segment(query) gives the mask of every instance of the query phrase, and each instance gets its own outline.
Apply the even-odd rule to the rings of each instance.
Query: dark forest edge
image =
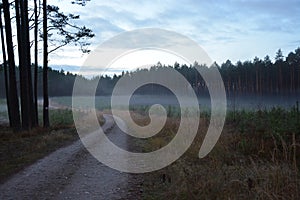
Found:
[[[300,93],[300,48],[297,48],[294,52],[290,52],[287,57],[283,57],[281,50],[276,53],[275,62],[271,61],[268,55],[263,60],[257,57],[254,58],[253,61],[239,61],[235,64],[228,60],[220,65],[214,63],[213,67],[217,67],[220,72],[223,79],[225,88],[228,96],[293,96],[297,97]],[[196,62],[192,65],[188,66],[184,64],[182,65],[176,63],[172,66],[159,64],[153,66],[149,69],[139,69],[129,72],[123,72],[122,75],[114,75],[111,77],[107,75],[97,76],[89,79],[81,75],[65,72],[62,68],[60,71],[48,68],[49,96],[71,96],[75,79],[84,82],[82,91],[82,95],[90,95],[89,87],[99,81],[96,95],[111,95],[113,88],[120,78],[124,76],[138,76],[140,72],[144,73],[148,71],[158,71],[168,67],[172,67],[182,74],[189,82],[197,95],[201,96],[208,95],[207,88],[204,81],[201,76],[197,71],[195,67],[199,67],[203,70],[209,70],[209,67],[202,65],[201,66]],[[137,91],[138,94],[156,94],[154,95],[169,94],[166,89],[158,85],[149,85],[143,86],[142,90]],[[42,68],[38,67],[38,96],[42,97]],[[0,97],[5,98],[5,92],[4,84],[0,84]],[[2,65],[0,71],[0,79],[3,83],[4,71]],[[18,66],[16,69],[17,78],[17,82],[19,82],[18,70]]]
[[[15,131],[28,130],[39,126],[38,107],[38,74],[39,42],[39,35],[42,40],[42,47],[43,66],[42,75],[43,113],[43,127],[50,127],[49,116],[48,72],[48,55],[64,46],[71,44],[79,46],[82,53],[87,53],[91,52],[87,48],[89,45],[88,39],[95,36],[92,31],[84,26],[79,26],[73,23],[81,17],[73,13],[67,14],[60,11],[59,7],[47,4],[47,0],[34,0],[30,2],[27,0],[16,0],[12,2],[8,0],[3,0],[0,4],[0,26],[3,63],[5,94],[7,101],[7,111],[10,125]],[[75,0],[69,3],[84,6],[88,0]],[[19,68],[18,72],[19,78],[17,83],[16,64],[18,60]],[[34,39],[29,37],[33,31]],[[16,44],[14,44],[15,40],[12,38],[16,38]]]

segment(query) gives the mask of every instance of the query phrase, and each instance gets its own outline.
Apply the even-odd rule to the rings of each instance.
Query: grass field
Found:
[[[144,199],[300,199],[300,177],[299,173],[300,167],[300,123],[297,119],[296,111],[292,109],[288,111],[278,108],[268,111],[246,112],[244,111],[235,113],[236,117],[233,117],[233,113],[229,113],[220,139],[217,144],[209,155],[203,159],[198,159],[198,153],[208,126],[209,117],[202,117],[200,121],[200,128],[196,139],[188,151],[179,159],[171,165],[159,171],[144,174],[143,195]],[[149,149],[155,149],[164,145],[169,141],[174,134],[172,130],[178,125],[178,119],[170,117],[161,135],[150,140],[144,148]]]
[[[198,153],[209,124],[210,116],[209,112],[205,111],[201,113],[200,126],[195,140],[189,149],[182,157],[166,168],[142,175],[143,181],[142,191],[144,199],[300,199],[300,119],[299,109],[295,104],[287,108],[276,107],[265,109],[240,109],[228,111],[224,128],[221,136],[217,144],[209,155],[202,159],[198,159]],[[31,132],[23,132],[19,134],[12,133],[10,129],[4,126],[0,127],[0,150],[1,154],[0,167],[0,177],[2,182],[12,174],[20,170],[58,148],[71,143],[78,138],[73,122],[73,117],[70,109],[56,109],[50,111],[51,129],[37,129]],[[143,152],[149,152],[160,148],[170,142],[176,133],[180,119],[180,110],[175,106],[167,105],[166,108],[168,116],[167,123],[159,134],[145,141],[133,144]],[[138,124],[144,125],[149,123],[148,113],[149,105],[131,106],[132,116]],[[55,103],[69,107],[71,103],[71,97],[51,98]],[[96,100],[96,107],[103,110],[109,108],[107,99]]]

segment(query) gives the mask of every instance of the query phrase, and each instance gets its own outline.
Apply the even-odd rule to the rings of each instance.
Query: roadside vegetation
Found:
[[[198,153],[209,124],[209,115],[202,115],[200,122],[200,128],[197,136],[190,148],[183,156],[171,165],[159,171],[144,174],[143,195],[144,199],[300,199],[300,177],[299,173],[300,167],[300,129],[299,112],[295,106],[289,110],[285,110],[280,108],[274,108],[270,110],[246,111],[230,111],[227,116],[226,123],[219,141],[210,154],[203,159],[198,159]],[[170,116],[165,127],[159,135],[150,139],[145,147],[147,151],[165,145],[171,140],[174,134],[173,130],[178,126],[179,121],[177,117]],[[143,118],[139,117],[139,124]]]
[[[299,104],[287,109],[278,107],[262,110],[234,110],[228,111],[224,128],[221,136],[217,144],[209,155],[202,159],[198,159],[198,153],[209,124],[210,117],[209,112],[202,112],[197,136],[189,149],[182,157],[166,168],[150,173],[142,174],[143,183],[141,191],[143,199],[254,199],[300,199],[300,193],[300,121]],[[1,182],[5,181],[8,177],[57,149],[74,142],[78,137],[74,124],[71,110],[60,104],[67,100],[61,99],[59,103],[55,100],[56,105],[64,109],[50,109],[50,121],[53,126],[47,129],[43,128],[37,128],[29,132],[25,131],[18,133],[14,133],[7,126],[1,125],[0,130],[0,151],[1,155],[0,166],[0,176]],[[149,152],[160,148],[169,143],[175,135],[180,121],[180,112],[178,108],[173,106],[166,107],[168,117],[165,127],[155,136],[143,141],[134,140],[134,149],[139,148],[141,152]],[[131,106],[131,116],[139,125],[145,125],[149,123],[148,112],[149,106]],[[101,114],[111,112],[107,110],[99,113],[100,124],[105,123]],[[90,117],[88,113],[83,111],[80,115],[86,117],[85,123]]]
[[[62,109],[50,109],[49,114],[51,126],[52,127],[46,128],[39,127],[29,131],[14,132],[7,124],[0,124],[0,182],[2,182],[15,173],[21,170],[25,167],[44,157],[50,153],[62,147],[69,145],[79,139],[75,126],[74,127],[73,115],[71,110],[67,108]],[[100,124],[104,124],[104,120],[100,112],[98,115]],[[83,110],[80,114],[85,118],[89,118],[88,113]],[[6,111],[2,111],[0,116],[7,120]],[[0,106],[5,102],[1,99]],[[38,117],[42,118],[42,114],[40,112]]]
[[[73,125],[73,119],[71,111],[67,110],[50,110],[50,120],[53,125],[51,128],[36,128],[30,131],[24,131],[16,133],[10,128],[5,125],[0,125],[0,167],[0,178],[1,182],[11,175],[22,169],[30,164],[52,152],[59,148],[72,143],[79,138],[78,137],[76,130]]]

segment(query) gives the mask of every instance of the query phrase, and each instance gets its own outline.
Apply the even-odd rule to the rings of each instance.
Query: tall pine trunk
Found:
[[[49,127],[49,108],[48,89],[48,43],[47,24],[47,0],[43,0],[43,42],[43,119],[44,127]]]
[[[20,84],[21,104],[21,112],[22,124],[22,128],[26,130],[30,129],[30,123],[29,106],[28,85],[28,75],[26,63],[25,49],[26,45],[25,46],[24,26],[22,18],[21,13],[22,13],[24,8],[21,1],[19,0],[15,0],[16,23],[17,33],[18,46],[19,60],[19,64]]]
[[[6,53],[4,37],[4,33],[2,19],[2,8],[0,11],[0,29],[1,35],[2,51],[3,61],[4,75],[5,91],[7,104],[8,112],[8,116],[10,125],[11,127],[11,107],[9,106],[9,102],[8,81],[7,64]]]
[[[15,67],[14,52],[12,38],[11,22],[10,13],[9,3],[8,0],[3,0],[3,5],[5,22],[6,40],[7,47],[8,61],[9,71],[8,69],[9,77],[9,89],[8,87],[9,95],[9,105],[11,112],[11,126],[16,130],[20,130],[21,124],[20,120],[19,103],[17,90],[16,77]]]
[[[23,25],[24,33],[24,39],[25,51],[27,74],[28,80],[27,78],[28,84],[28,97],[30,121],[30,126],[32,127],[36,127],[36,120],[35,113],[36,113],[34,104],[33,99],[33,84],[32,80],[31,63],[30,44],[29,28],[28,9],[28,0],[21,0],[22,3],[24,8],[22,12],[24,17],[23,16],[23,21],[24,27]]]
[[[37,126],[39,125],[38,114],[38,93],[37,95],[38,87],[38,50],[38,13],[37,4],[37,0],[34,0],[34,84],[34,98],[35,116],[35,120],[36,118],[35,125]]]
[[[36,125],[35,118],[35,109],[33,105],[32,79],[31,68],[30,45],[29,31],[28,10],[28,0],[15,0],[16,21],[17,33],[18,44],[19,60],[20,78],[21,100],[22,127],[26,130],[30,130],[34,126]]]

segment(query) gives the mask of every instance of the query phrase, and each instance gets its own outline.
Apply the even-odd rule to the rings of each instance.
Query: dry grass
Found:
[[[78,135],[74,125],[72,111],[69,109],[57,109],[55,110],[50,110],[50,116],[51,128],[47,129],[41,128],[37,128],[30,131],[25,131],[16,133],[6,126],[0,126],[0,182],[5,181],[8,177],[17,172],[21,170],[25,167],[33,163],[37,160],[42,158],[52,152],[62,147],[70,144],[78,139]],[[83,111],[78,114],[84,119],[82,123],[87,122],[90,116],[88,111]],[[98,112],[98,118],[99,119],[101,126],[104,122],[103,116]]]
[[[52,129],[48,129],[38,128],[31,131],[30,132],[26,131],[18,133],[12,132],[10,128],[1,126],[0,135],[0,176],[0,182],[2,182],[8,178],[11,175],[15,173],[39,159],[61,147],[70,144],[74,141],[78,139],[78,137],[75,129],[70,127],[69,128],[63,127],[56,127]]]
[[[87,110],[83,110],[85,111],[75,111],[74,113],[76,122],[76,126],[77,130],[81,133],[89,133],[94,131],[97,130],[99,125],[102,126],[105,122],[105,120],[103,116],[103,112],[97,111]],[[95,118],[94,112],[96,112],[96,114],[97,118]]]
[[[300,139],[299,135],[293,134],[287,134],[284,138],[275,136],[271,134],[266,138],[266,134],[256,133],[241,134],[232,122],[227,122],[219,141],[211,153],[202,160],[197,157],[205,133],[207,129],[208,119],[202,118],[200,121],[200,128],[196,139],[188,151],[178,160],[171,165],[159,171],[144,174],[144,191],[143,195],[144,199],[300,199],[300,179],[298,171],[300,167],[298,161],[300,154]],[[152,138],[148,144],[150,149],[154,146],[160,146],[165,143],[167,133],[174,128],[174,120],[169,119],[164,130],[166,132],[159,137]]]

